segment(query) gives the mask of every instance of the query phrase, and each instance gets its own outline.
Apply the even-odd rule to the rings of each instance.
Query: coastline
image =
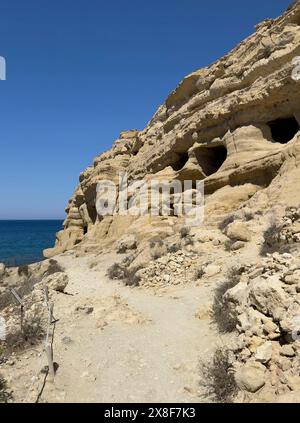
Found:
[[[12,220],[0,220],[0,262],[5,264],[8,267],[27,265],[39,262],[44,260],[43,250],[54,244],[56,234],[62,226],[63,220],[61,219],[24,219]]]

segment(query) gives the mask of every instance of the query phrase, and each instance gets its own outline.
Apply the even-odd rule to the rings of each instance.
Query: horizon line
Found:
[[[15,218],[17,219],[9,218],[0,218],[0,221],[47,221],[54,220],[52,221],[59,220],[65,220],[65,218]]]

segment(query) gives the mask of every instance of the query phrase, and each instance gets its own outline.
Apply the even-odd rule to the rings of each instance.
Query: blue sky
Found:
[[[292,0],[209,0],[47,0],[0,0],[0,55],[7,59],[7,81],[0,81],[0,219],[64,218],[64,207],[78,182],[79,173],[91,163],[93,158],[102,151],[108,149],[122,130],[134,128],[143,129],[157,108],[185,75],[216,60],[253,32],[255,24],[266,18],[279,16]]]

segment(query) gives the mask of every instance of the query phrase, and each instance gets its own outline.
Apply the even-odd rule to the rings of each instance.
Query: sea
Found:
[[[43,260],[43,249],[54,247],[56,231],[57,232],[62,229],[63,220],[0,220],[0,263],[4,263],[8,266],[19,266],[27,264],[31,264]]]

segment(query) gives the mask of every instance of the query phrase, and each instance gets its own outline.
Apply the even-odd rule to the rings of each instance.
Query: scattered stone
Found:
[[[120,253],[125,253],[129,250],[135,250],[137,247],[137,240],[135,236],[133,235],[128,235],[119,240],[117,246],[117,252]]]
[[[63,272],[59,272],[52,274],[43,279],[43,284],[44,286],[48,286],[49,289],[62,293],[64,293],[66,287],[67,287],[69,280],[67,274]]]
[[[0,264],[0,277],[1,277],[5,274],[6,268],[5,264],[1,263]]]
[[[92,314],[94,310],[94,308],[90,306],[84,305],[80,305],[82,306],[77,306],[75,309],[76,312],[83,312],[85,314]]]
[[[269,362],[271,360],[272,356],[273,349],[272,342],[270,341],[268,341],[259,347],[258,348],[255,354],[255,357],[258,362],[265,364]]]
[[[63,337],[61,341],[63,342],[61,343],[68,345],[72,343],[73,343],[72,337],[71,339],[69,336],[64,336],[66,337]]]
[[[237,241],[233,243],[230,247],[231,250],[233,251],[237,251],[245,247],[245,242],[239,241]]]
[[[287,357],[294,357],[296,355],[294,350],[292,346],[290,345],[284,345],[281,347],[280,354]]]
[[[226,231],[226,233],[227,237],[234,241],[238,241],[249,242],[251,239],[251,234],[247,225],[247,224],[241,221],[235,221],[227,226]]]
[[[235,378],[237,385],[240,389],[245,390],[252,393],[256,392],[264,386],[266,382],[266,371],[265,367],[261,364],[257,362],[249,362],[244,365],[240,366],[237,370],[235,374]]]
[[[211,264],[207,266],[204,269],[205,276],[210,277],[212,277],[220,273],[221,271],[221,270],[220,266],[214,265],[215,264]]]
[[[300,274],[299,274],[293,273],[295,274],[287,275],[284,278],[284,282],[287,284],[292,285],[296,284],[296,285],[300,284]]]

